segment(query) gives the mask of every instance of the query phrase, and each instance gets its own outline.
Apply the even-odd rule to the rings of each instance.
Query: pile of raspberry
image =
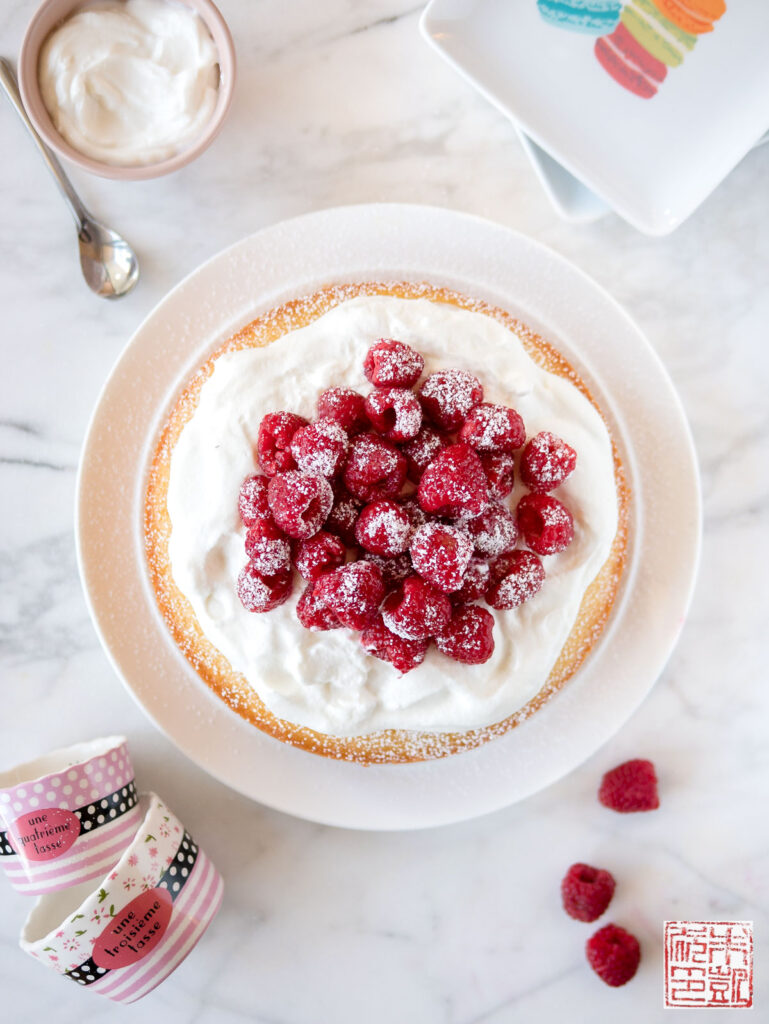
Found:
[[[494,618],[481,601],[498,610],[514,609],[539,591],[546,577],[541,557],[563,551],[573,539],[573,518],[566,506],[550,494],[575,470],[577,453],[556,435],[542,431],[527,442],[524,421],[514,409],[484,401],[483,385],[473,374],[457,368],[441,369],[423,378],[424,358],[400,340],[381,339],[367,351],[363,372],[374,388],[366,397],[349,388],[334,387],[321,393],[313,422],[286,410],[265,415],[259,427],[256,452],[260,472],[246,478],[239,493],[239,512],[247,531],[245,545],[248,563],[238,577],[238,596],[247,611],[265,613],[285,602],[294,590],[294,569],[307,582],[295,608],[300,622],[311,631],[348,628],[359,633],[364,650],[406,672],[421,664],[432,641],[444,655],[470,666],[488,661],[494,651]],[[505,501],[512,491],[516,471],[528,489],[513,511]]]

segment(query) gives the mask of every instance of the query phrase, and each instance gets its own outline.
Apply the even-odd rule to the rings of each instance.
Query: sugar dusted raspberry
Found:
[[[359,514],[363,507],[363,502],[342,488],[338,488],[336,492],[333,506],[325,525],[325,529],[341,538],[344,543],[351,547],[355,545],[355,525]]]
[[[290,537],[301,540],[312,536],[320,530],[332,508],[333,494],[331,487],[325,477],[317,474],[305,474],[298,471],[280,472],[271,479],[268,490],[268,501],[276,524]]]
[[[416,495],[411,496],[400,500],[401,507],[406,511],[413,529],[416,529],[428,522],[431,518],[421,507],[418,502]]]
[[[491,403],[480,403],[469,413],[459,432],[459,440],[468,444],[482,452],[502,452],[510,454],[524,444],[526,435],[523,420],[514,409]]]
[[[290,597],[293,587],[293,577],[290,569],[284,569],[274,575],[265,575],[259,572],[250,562],[239,574],[236,587],[238,596],[243,606],[247,611],[259,613],[270,611],[282,604]]]
[[[355,535],[358,542],[364,549],[372,553],[384,556],[394,556],[402,553],[408,549],[412,528],[409,516],[402,506],[391,500],[384,499],[370,503],[365,507],[358,518],[355,528]]]
[[[473,552],[473,545],[467,534],[455,527],[435,522],[429,522],[414,532],[410,547],[411,557],[414,568],[421,577],[446,593],[459,589]]]
[[[393,665],[399,671],[404,674],[408,672],[422,663],[429,645],[429,640],[408,640],[392,633],[380,619],[361,633],[361,639],[362,647],[370,654]]]
[[[301,595],[296,606],[296,611],[298,619],[305,628],[312,631],[325,631],[333,629],[342,628],[342,624],[332,610],[327,607],[317,596],[315,583],[310,581]]]
[[[577,460],[577,452],[560,438],[549,432],[545,431],[537,434],[526,444],[521,457],[520,468],[522,482],[533,492],[548,492],[562,484],[575,468]]]
[[[606,911],[614,893],[615,881],[612,875],[606,870],[598,869],[584,863],[576,863],[569,868],[561,883],[561,893],[564,909],[570,917],[583,922],[591,922],[596,920]]]
[[[530,551],[516,550],[504,554],[491,565],[491,584],[486,593],[486,599],[489,605],[499,610],[510,610],[517,607],[537,593],[541,588],[545,579],[545,571],[538,557]]]
[[[353,435],[369,428],[365,410],[365,398],[353,389],[338,387],[325,390],[319,397],[317,407],[319,419],[331,420],[343,428],[348,435]]]
[[[446,369],[437,371],[426,378],[419,390],[419,395],[426,417],[440,430],[448,432],[458,430],[472,408],[483,400],[483,388],[479,380],[468,372],[458,369]]]
[[[502,500],[512,492],[514,485],[514,462],[512,456],[506,453],[493,452],[493,453],[480,453],[480,460],[487,478],[490,499]]]
[[[299,469],[304,472],[319,474],[328,477],[334,476],[341,470],[346,457],[348,446],[348,438],[343,428],[332,420],[321,419],[297,430],[291,441],[290,450]]]
[[[375,430],[387,440],[395,442],[408,441],[416,437],[421,426],[422,418],[422,410],[419,400],[411,390],[393,387],[378,389],[369,394],[365,401],[366,414]]]
[[[291,556],[290,544],[286,536],[270,518],[259,519],[248,531],[245,540],[245,547],[246,553],[251,563],[257,571],[264,575],[270,576],[274,575],[282,570],[290,568]]]
[[[279,472],[283,472],[296,468],[296,463],[290,451],[290,443],[297,430],[307,424],[307,420],[293,413],[281,411],[264,416],[259,427],[257,442],[257,455],[259,464],[265,474],[270,477]]]
[[[490,585],[490,565],[485,559],[472,558],[468,565],[463,578],[461,587],[450,595],[451,601],[456,604],[469,604],[484,597]]]
[[[561,502],[549,495],[532,493],[523,496],[517,507],[517,520],[519,529],[528,547],[540,555],[551,555],[562,551],[571,543],[574,533],[573,519],[571,513]]]
[[[344,564],[346,557],[346,547],[340,538],[324,530],[320,530],[313,536],[298,543],[295,552],[294,563],[301,576],[308,581],[315,581],[322,575]]]
[[[418,484],[425,470],[434,457],[441,451],[445,444],[443,437],[432,427],[423,425],[415,437],[401,446],[401,450],[408,460],[408,479],[415,484]]]
[[[269,478],[259,474],[253,474],[245,479],[240,489],[238,501],[238,507],[241,520],[246,527],[252,527],[259,519],[271,517],[267,496]]]
[[[384,595],[384,587],[379,569],[365,559],[347,564],[321,577],[316,583],[316,593],[318,598],[330,608],[344,625],[354,630],[361,630],[372,624],[378,616],[378,609]]]
[[[343,477],[345,485],[352,494],[366,502],[370,502],[383,498],[391,498],[397,496],[405,480],[407,464],[405,458],[392,444],[375,434],[364,434],[354,439],[351,443]]]
[[[478,456],[469,445],[455,444],[442,449],[432,461],[422,475],[418,490],[418,502],[426,512],[451,518],[478,516],[488,504],[488,487],[487,480]]]
[[[595,933],[586,943],[586,954],[589,964],[598,976],[610,987],[619,987],[630,981],[637,971],[641,957],[639,941],[633,935],[615,924],[608,924]]]
[[[378,568],[381,574],[383,583],[387,590],[397,586],[413,573],[413,567],[408,552],[392,557],[386,557],[365,551],[362,554],[363,559],[369,561]]]
[[[418,576],[414,575],[406,579],[400,588],[387,596],[382,607],[383,621],[389,630],[399,636],[411,640],[426,639],[435,635],[445,628],[451,618],[452,606],[447,596],[435,587]]]
[[[403,342],[389,339],[382,339],[369,348],[364,363],[364,374],[371,383],[378,387],[390,387],[411,388],[416,382],[424,369],[424,359],[420,354]]]
[[[658,787],[655,769],[651,761],[641,759],[634,759],[623,763],[606,773],[603,777],[598,796],[601,803],[608,808],[621,813],[626,813],[655,810],[659,807]]]
[[[493,627],[495,622],[491,613],[477,605],[464,605],[455,607],[449,623],[436,638],[436,644],[441,652],[456,661],[471,665],[485,663],[492,655],[494,650]]]
[[[467,523],[466,529],[475,545],[475,550],[478,555],[485,558],[496,558],[515,547],[518,536],[518,530],[515,518],[507,507],[499,503],[492,503],[481,514]]]

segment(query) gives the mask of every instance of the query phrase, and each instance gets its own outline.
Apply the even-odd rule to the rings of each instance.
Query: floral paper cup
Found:
[[[133,769],[124,737],[119,736],[99,739],[59,750],[33,761],[0,773],[0,863],[14,888],[26,894],[44,894],[102,877],[114,864],[136,832],[140,819]]]
[[[223,885],[217,870],[178,820],[154,793],[141,796],[142,821],[132,841],[115,865],[96,887],[88,883],[70,890],[41,897],[25,923],[20,941],[21,949],[70,980],[120,1003],[132,1003],[148,993],[167,977],[192,950],[219,909]]]

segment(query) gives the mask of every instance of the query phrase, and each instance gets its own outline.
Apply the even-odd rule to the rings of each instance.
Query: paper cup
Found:
[[[25,894],[44,894],[102,877],[117,860],[136,832],[140,819],[133,769],[124,736],[112,736],[65,748],[0,774],[0,863],[14,888]]]
[[[140,798],[142,821],[133,839],[112,870],[95,887],[88,883],[65,892],[41,896],[25,923],[19,943],[22,949],[71,981],[120,1003],[132,1003],[148,993],[167,977],[192,950],[219,909],[223,884],[217,870],[178,820],[154,793]]]

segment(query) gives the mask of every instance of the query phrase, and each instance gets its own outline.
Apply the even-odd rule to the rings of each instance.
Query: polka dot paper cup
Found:
[[[140,798],[142,821],[132,841],[115,865],[96,886],[87,883],[63,892],[41,897],[25,923],[20,941],[22,949],[71,981],[119,1003],[131,1003],[143,997],[172,973],[198,942],[220,907],[223,883],[216,869],[180,822],[154,793]]]
[[[14,888],[25,894],[45,894],[102,877],[114,864],[136,832],[140,819],[133,769],[124,737],[119,736],[99,739],[56,751],[34,761],[0,773],[0,863]]]

